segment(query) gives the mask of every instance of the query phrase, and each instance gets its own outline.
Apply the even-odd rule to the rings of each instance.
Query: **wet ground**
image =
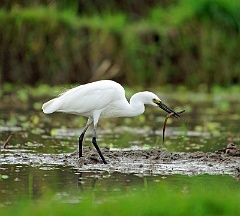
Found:
[[[132,173],[137,174],[149,175],[153,174],[168,175],[176,174],[193,175],[205,174],[216,175],[220,175],[227,174],[239,178],[240,174],[240,151],[237,146],[235,151],[230,152],[227,148],[213,153],[211,152],[203,152],[199,151],[190,153],[182,152],[168,152],[157,149],[145,150],[132,150],[126,151],[118,150],[112,151],[108,148],[103,148],[102,151],[108,164],[103,164],[96,151],[96,150],[89,147],[84,147],[84,157],[78,158],[78,152],[66,154],[42,154],[20,153],[15,153],[5,152],[0,159],[0,164],[23,164],[31,166],[58,165],[66,166],[74,168],[74,169],[82,172],[91,171],[106,171],[110,173],[119,172],[128,174]]]

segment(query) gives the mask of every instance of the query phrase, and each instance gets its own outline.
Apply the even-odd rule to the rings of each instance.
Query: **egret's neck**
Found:
[[[112,103],[105,109],[103,111],[101,114],[102,117],[130,117],[137,116],[141,114],[145,111],[145,105],[143,104],[150,104],[149,101],[148,97],[146,97],[146,92],[140,92],[135,94],[131,97],[131,98],[129,103],[126,99],[124,100],[119,100]]]
[[[130,98],[130,102],[128,107],[129,108],[125,110],[125,116],[129,116],[129,117],[133,116],[137,116],[143,113],[145,110],[144,102],[142,98],[142,93],[140,92],[135,94]]]

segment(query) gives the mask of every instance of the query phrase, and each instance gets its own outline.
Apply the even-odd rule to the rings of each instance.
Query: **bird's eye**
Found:
[[[159,103],[159,100],[158,100],[154,98],[153,101],[155,103]]]

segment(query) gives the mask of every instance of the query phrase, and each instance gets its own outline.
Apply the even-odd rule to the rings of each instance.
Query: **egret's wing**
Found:
[[[107,82],[101,81],[97,82],[79,86],[69,90],[62,94],[57,98],[51,100],[43,105],[43,109],[45,113],[51,113],[56,111],[69,113],[82,114],[89,113],[94,110],[98,110],[102,109],[112,102],[120,98],[125,97],[125,92],[121,85],[111,81]]]

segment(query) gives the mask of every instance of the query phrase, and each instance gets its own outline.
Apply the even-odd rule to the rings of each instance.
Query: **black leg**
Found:
[[[83,140],[85,133],[87,130],[92,121],[92,118],[89,118],[87,123],[84,129],[83,130],[83,131],[79,137],[79,158],[82,157],[83,148],[82,145]]]
[[[84,136],[85,133],[83,132],[79,137],[79,158],[82,157],[82,144]]]
[[[102,160],[104,164],[108,164],[107,163],[104,157],[101,152],[100,148],[99,147],[96,140],[96,137],[93,137],[92,140],[92,142],[98,153]]]

